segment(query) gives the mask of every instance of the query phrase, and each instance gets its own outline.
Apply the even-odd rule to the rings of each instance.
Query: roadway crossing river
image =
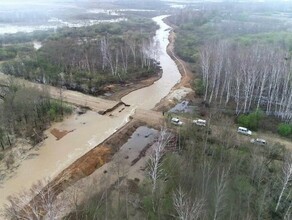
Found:
[[[44,140],[40,147],[32,151],[31,155],[37,155],[29,159],[24,160],[16,170],[12,177],[0,184],[0,208],[3,207],[7,197],[29,187],[38,180],[49,178],[53,178],[77,159],[93,148],[114,133],[118,129],[128,122],[129,116],[133,114],[136,108],[148,110],[152,109],[158,102],[168,94],[173,86],[180,81],[181,76],[175,63],[166,52],[166,48],[169,42],[168,39],[170,27],[162,21],[167,16],[159,16],[152,19],[161,27],[156,31],[155,39],[158,43],[156,59],[160,62],[163,72],[162,77],[151,86],[134,91],[121,99],[130,106],[126,108],[122,105],[109,114],[101,115],[94,111],[89,111],[82,115],[72,115],[59,123],[53,124],[51,128],[45,132],[48,138]],[[69,133],[59,141],[49,131],[54,128],[61,130],[74,131]],[[73,93],[74,99],[80,97]],[[93,103],[94,97],[88,97]],[[84,100],[86,96],[81,96],[80,99]],[[97,101],[100,102],[99,98]]]

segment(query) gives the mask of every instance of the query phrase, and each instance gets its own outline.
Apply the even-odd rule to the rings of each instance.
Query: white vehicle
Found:
[[[200,119],[195,119],[197,120],[193,120],[193,123],[199,126],[206,126],[207,123],[206,120]]]
[[[177,118],[172,118],[171,121],[172,124],[180,126],[184,123]]]
[[[266,140],[258,138],[254,139],[251,139],[250,142],[254,144],[265,145],[267,144]]]
[[[244,127],[238,127],[238,128],[237,132],[245,135],[252,135],[252,131],[251,131],[248,129]]]

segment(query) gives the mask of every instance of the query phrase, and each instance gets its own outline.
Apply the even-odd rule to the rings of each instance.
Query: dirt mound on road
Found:
[[[60,140],[61,139],[69,133],[74,131],[75,129],[69,131],[65,130],[59,130],[55,128],[51,130],[50,133],[54,136],[55,136],[57,140]]]

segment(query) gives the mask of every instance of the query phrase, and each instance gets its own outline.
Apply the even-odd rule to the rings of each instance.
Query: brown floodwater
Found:
[[[159,16],[152,19],[160,26],[156,33],[155,39],[158,43],[158,52],[156,56],[157,61],[159,61],[163,71],[163,74],[160,80],[156,81],[153,85],[135,91],[122,98],[122,101],[128,104],[134,105],[134,108],[152,109],[158,102],[168,94],[173,86],[180,81],[181,76],[177,67],[175,63],[167,53],[166,48],[169,42],[168,38],[169,34],[170,27],[161,20],[167,16]]]
[[[113,111],[110,115],[101,115],[92,111],[88,111],[82,115],[75,114],[67,118],[62,122],[54,124],[46,133],[48,137],[42,144],[38,150],[33,150],[32,154],[38,154],[38,156],[24,160],[10,179],[4,181],[0,186],[0,208],[4,206],[7,196],[17,193],[23,189],[28,189],[34,183],[39,180],[53,178],[77,159],[93,148],[115,132],[118,129],[128,122],[129,116],[133,114],[136,108],[151,109],[164,97],[168,94],[173,86],[179,82],[181,76],[176,65],[166,52],[166,48],[168,44],[169,27],[162,20],[166,15],[153,18],[160,27],[156,34],[155,39],[159,42],[157,58],[162,67],[163,73],[162,77],[152,85],[135,91],[122,98],[122,101],[130,105],[130,107],[126,107],[121,106]],[[72,131],[58,141],[50,132],[50,130],[54,129]]]

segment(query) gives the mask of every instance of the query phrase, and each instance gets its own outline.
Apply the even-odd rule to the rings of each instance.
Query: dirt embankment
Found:
[[[35,204],[42,200],[42,196],[45,195],[48,190],[53,191],[56,197],[64,190],[71,185],[81,179],[88,176],[94,172],[94,171],[110,161],[114,155],[124,143],[126,143],[128,139],[137,128],[146,124],[145,122],[140,121],[136,119],[133,119],[107,139],[85,154],[64,170],[47,185],[31,202],[31,204]],[[28,206],[23,209],[26,209],[30,206]],[[40,210],[41,213],[45,210]],[[43,214],[45,215],[45,211]],[[155,126],[158,127],[158,125]]]
[[[147,114],[143,111],[142,111],[129,122],[108,138],[91,150],[77,160],[67,168],[61,172],[58,176],[51,181],[50,185],[54,188],[56,192],[60,192],[66,188],[66,187],[82,178],[88,176],[101,166],[110,161],[112,157],[119,149],[129,138],[135,130],[139,127],[147,124],[159,130],[163,119],[162,114],[158,113],[154,120],[147,122]]]
[[[188,63],[187,63],[178,57],[177,56],[175,53],[174,49],[174,45],[176,37],[174,30],[171,30],[169,37],[169,40],[170,42],[167,48],[167,52],[170,57],[174,60],[177,66],[182,77],[180,82],[173,87],[173,90],[183,87],[191,88],[191,83],[194,77],[192,76],[194,76]]]

